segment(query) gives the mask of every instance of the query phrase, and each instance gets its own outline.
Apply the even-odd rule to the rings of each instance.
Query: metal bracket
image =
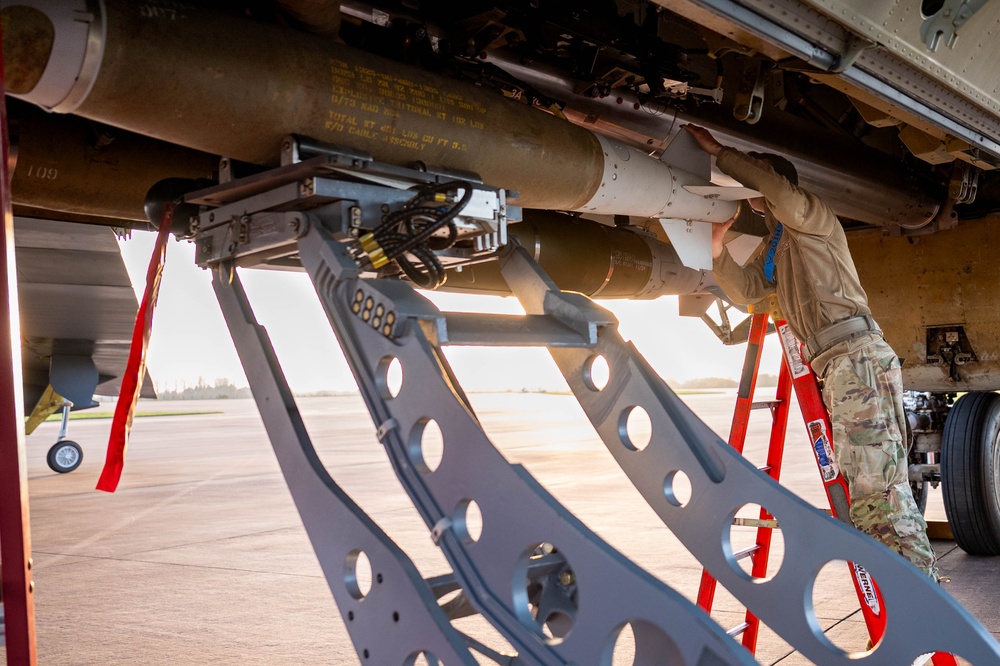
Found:
[[[957,159],[953,164],[952,171],[949,182],[949,189],[948,198],[959,204],[970,204],[975,201],[978,191],[979,178],[981,170]]]
[[[834,62],[827,71],[834,74],[839,74],[848,70],[865,51],[877,45],[874,41],[849,33],[846,38],[844,50],[839,54]]]
[[[924,19],[920,29],[921,38],[931,52],[935,52],[943,41],[949,48],[953,48],[958,38],[958,31],[964,24],[970,20],[977,11],[987,4],[988,0],[944,0],[942,7],[934,14]]]
[[[960,382],[961,378],[958,367],[974,361],[977,357],[962,325],[928,327],[926,335],[927,342],[926,353],[926,364],[944,365],[947,369],[949,381]]]
[[[769,68],[763,60],[749,60],[745,66],[736,91],[733,114],[736,119],[752,124],[758,123],[762,115],[767,78]]]
[[[198,245],[197,263],[203,267],[229,261],[239,266],[275,263],[285,266],[296,253],[295,241],[305,233],[310,223],[318,219],[341,241],[357,240],[365,229],[372,230],[381,224],[386,214],[403,206],[415,196],[410,188],[435,185],[455,180],[456,175],[424,165],[423,169],[408,169],[372,161],[369,156],[305,140],[300,137],[288,137],[283,154],[283,166],[255,175],[226,182],[186,195],[185,202],[204,207],[191,226]],[[467,174],[468,201],[452,221],[458,242],[438,256],[444,266],[457,266],[493,254],[507,243],[507,221],[520,219],[520,207],[507,205],[505,190],[483,186],[474,174]]]
[[[739,311],[739,309],[721,298],[716,298],[715,303],[717,307],[720,321],[718,323],[708,314],[707,310],[698,316],[724,345],[728,346],[746,343],[749,336],[752,317],[746,317],[735,326],[732,325],[729,315],[730,311]],[[772,333],[775,327],[769,322],[767,333]]]
[[[688,87],[685,92],[690,95],[696,95],[701,97],[705,97],[717,104],[721,104],[724,96],[722,87],[710,88]]]

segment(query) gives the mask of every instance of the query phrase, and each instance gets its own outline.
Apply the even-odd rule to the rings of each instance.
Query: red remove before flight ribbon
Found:
[[[136,404],[139,398],[146,370],[146,355],[162,272],[165,262],[167,242],[173,221],[174,205],[169,203],[164,210],[152,256],[147,271],[145,292],[138,309],[132,337],[127,367],[122,379],[121,389],[112,423],[105,465],[95,489],[113,493],[118,485],[123,469],[125,455]]]

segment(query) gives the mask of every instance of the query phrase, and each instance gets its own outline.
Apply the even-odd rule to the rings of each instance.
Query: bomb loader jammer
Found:
[[[448,619],[478,612],[516,649],[518,663],[587,663],[610,658],[618,632],[628,623],[636,638],[636,663],[752,663],[752,658],[696,606],[631,563],[577,521],[518,466],[510,466],[490,444],[440,350],[445,345],[546,346],[602,439],[642,496],[708,570],[763,621],[809,659],[822,664],[900,664],[935,650],[954,653],[978,664],[1000,659],[1000,645],[972,616],[904,560],[862,534],[816,510],[757,471],[698,420],[617,332],[615,318],[581,295],[559,291],[524,249],[499,243],[508,218],[516,220],[520,211],[505,204],[506,192],[466,180],[379,164],[360,155],[319,148],[312,156],[300,150],[280,168],[188,195],[186,203],[202,207],[191,223],[199,264],[212,270],[215,288],[284,475],[360,658],[375,663],[410,663],[421,655],[451,663],[474,663],[470,648],[502,664],[512,661],[453,628]],[[454,571],[450,576],[424,582],[407,556],[344,494],[318,461],[264,330],[255,321],[239,279],[239,267],[297,262],[307,270],[348,360],[396,474]],[[834,647],[819,630],[808,592],[823,565],[836,559],[860,562],[880,586],[888,607],[885,635],[876,650],[860,658]],[[402,280],[376,277],[377,270],[403,258],[402,270],[419,282],[451,263],[499,254],[504,277],[528,313],[525,317],[441,313]],[[782,522],[787,554],[775,577],[761,583],[742,571],[725,536],[735,510],[749,502],[765,506]],[[634,440],[627,418],[633,410],[645,410],[653,427],[649,446]],[[439,460],[424,449],[423,433],[431,420],[439,425],[445,446]],[[608,384],[600,387],[591,369],[599,358],[611,368]],[[357,572],[368,561],[376,583],[363,590]],[[439,606],[434,599],[461,588],[461,602]],[[405,378],[401,387],[391,385],[388,370],[398,362]],[[674,489],[684,475],[693,488],[689,500]]]

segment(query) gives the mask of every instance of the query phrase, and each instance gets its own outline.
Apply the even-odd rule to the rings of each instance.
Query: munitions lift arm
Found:
[[[386,182],[417,184],[433,181],[433,175],[375,164],[361,155],[333,152],[187,197],[204,208],[195,225],[199,264],[213,268],[214,285],[284,475],[359,656],[370,663],[412,664],[421,653],[432,663],[473,663],[468,646],[503,664],[609,663],[618,632],[630,623],[636,639],[635,663],[744,664],[754,660],[698,607],[612,549],[568,512],[519,466],[509,464],[490,443],[440,350],[447,344],[546,345],[600,436],[643,497],[699,561],[758,617],[813,662],[828,664],[901,664],[938,649],[955,653],[977,664],[1000,661],[1000,645],[969,613],[899,556],[859,532],[822,514],[754,469],[696,417],[618,333],[614,317],[579,294],[560,292],[525,251],[511,245],[502,251],[503,275],[529,315],[523,318],[442,314],[403,280],[366,278],[359,265],[356,243],[358,222],[408,198]],[[254,320],[235,266],[284,261],[297,258],[308,272],[357,381],[393,468],[455,574],[425,582],[409,559],[336,484],[317,458],[264,330]],[[860,561],[879,583],[889,607],[886,634],[874,653],[849,655],[824,637],[811,604],[813,583],[821,568],[832,560]],[[749,503],[765,506],[780,520],[787,553],[778,572],[766,582],[751,579],[736,562],[727,536],[736,510]],[[448,619],[468,612],[471,605],[516,649],[516,657],[500,655],[455,631]],[[635,409],[645,410],[652,425],[652,440],[644,449],[631,442],[627,416]],[[439,425],[445,444],[440,463],[432,468],[423,452],[423,433],[431,420]],[[369,558],[376,582],[366,595],[358,587],[356,564],[362,552]],[[611,378],[604,388],[594,383],[591,370],[597,356],[607,360]],[[462,588],[463,602],[441,608],[434,598],[455,585]],[[388,368],[395,359],[406,377],[397,393],[389,387]],[[472,534],[465,519],[474,506],[484,519],[481,535]],[[673,485],[682,473],[691,480],[692,496],[684,502]]]

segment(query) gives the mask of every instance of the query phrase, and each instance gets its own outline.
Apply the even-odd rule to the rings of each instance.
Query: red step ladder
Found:
[[[849,511],[850,500],[847,483],[835,462],[829,417],[823,402],[815,374],[801,358],[800,344],[783,319],[773,315],[774,329],[778,332],[783,354],[774,401],[753,402],[763,345],[772,315],[769,311],[753,313],[742,377],[739,386],[729,442],[740,454],[744,450],[751,411],[766,408],[771,410],[772,420],[766,463],[760,470],[779,482],[792,389],[797,398],[831,509],[832,515],[850,524]],[[877,644],[885,630],[884,604],[880,591],[863,567],[849,563],[852,578],[872,644]],[[750,557],[752,561],[751,575],[756,578],[766,578],[773,530],[778,526],[773,517],[762,506],[758,521],[742,520],[741,524],[757,527],[755,544],[735,554],[737,559]],[[760,620],[747,608],[744,622],[726,632],[733,636],[740,636],[742,644],[754,655],[756,651]],[[707,571],[703,572],[696,603],[707,612],[711,613],[717,582]],[[938,652],[932,659],[934,666],[952,666],[957,663],[952,655]]]

